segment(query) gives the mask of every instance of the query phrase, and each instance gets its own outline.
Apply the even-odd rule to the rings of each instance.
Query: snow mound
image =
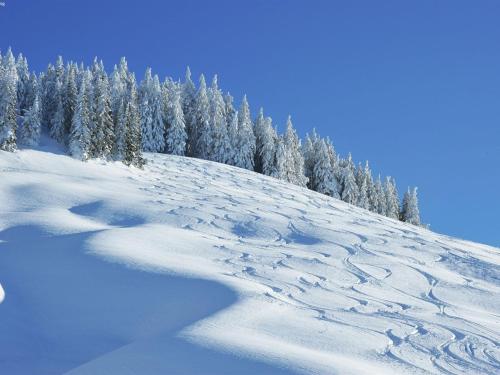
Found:
[[[0,153],[0,373],[5,374],[258,374],[304,373],[325,374],[497,374],[500,370],[500,249],[443,236],[365,211],[310,191],[244,170],[202,160],[147,153],[148,164],[143,171],[117,163],[79,162],[65,156],[44,151],[24,150],[14,153]]]

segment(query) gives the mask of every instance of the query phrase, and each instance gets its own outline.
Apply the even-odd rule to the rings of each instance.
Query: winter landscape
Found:
[[[375,164],[364,160],[366,149],[389,155],[400,163],[403,183],[419,184],[406,160],[416,160],[432,184],[423,184],[443,201],[461,196],[460,219],[471,226],[469,199],[483,211],[481,196],[488,196],[487,210],[494,212],[498,197],[481,186],[494,186],[499,170],[490,171],[487,182],[475,177],[485,163],[468,170],[463,159],[458,180],[449,176],[455,165],[428,164],[420,149],[433,148],[431,132],[413,140],[413,129],[378,122],[374,128],[390,142],[372,149],[374,140],[354,129],[295,124],[295,114],[278,121],[238,88],[234,97],[223,84],[225,74],[192,74],[191,68],[168,76],[162,68],[133,69],[134,60],[123,57],[108,62],[98,56],[89,60],[85,47],[75,61],[58,52],[51,62],[39,62],[42,53],[20,35],[2,41],[2,18],[10,8],[9,2],[0,8],[0,375],[80,375],[353,374],[400,374],[495,375],[500,373],[500,250],[491,236],[485,245],[433,231],[436,200],[428,192],[421,201],[417,187],[398,186],[394,175],[374,153]],[[57,9],[49,2],[50,16],[75,25],[66,29],[74,37],[81,26],[100,52],[115,57],[114,43],[99,45],[83,15],[61,2]],[[137,48],[124,36],[130,29],[152,44],[150,28],[163,28],[131,6],[109,10],[125,19],[132,17],[137,25],[113,36],[133,52]],[[311,113],[330,108],[330,92],[318,90],[303,96],[312,98],[307,107],[289,108],[292,115],[302,108]],[[207,8],[202,24],[184,29],[186,41],[199,41],[212,12],[221,15],[219,5]],[[170,55],[152,59],[153,67],[186,58],[188,51],[171,46]],[[268,2],[266,10],[299,17],[306,8]],[[451,132],[438,147],[451,155],[460,144]],[[194,63],[208,66],[216,50],[206,49]],[[255,30],[249,40],[267,41],[270,34]],[[262,12],[263,3],[256,1],[261,24],[272,23]],[[337,142],[336,135],[351,131],[350,143]],[[494,165],[497,149],[491,148],[484,153]],[[272,86],[262,78],[258,81],[262,94]],[[68,40],[66,49],[75,60],[74,40]],[[477,131],[464,139],[473,150]],[[479,234],[492,223],[486,222],[473,226]],[[345,8],[334,6],[323,11],[344,14]],[[404,143],[404,152],[395,153],[393,143]],[[220,58],[221,73],[233,66]],[[438,214],[453,221],[451,209]],[[282,71],[298,69],[291,61]],[[164,7],[150,4],[159,16]],[[419,96],[409,92],[419,109]],[[17,50],[16,40],[29,51]],[[167,16],[165,25],[178,23]],[[460,196],[460,185],[469,190]],[[394,128],[404,135],[397,139]]]

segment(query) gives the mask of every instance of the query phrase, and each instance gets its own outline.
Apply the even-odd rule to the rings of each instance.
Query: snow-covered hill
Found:
[[[500,370],[500,250],[440,235],[359,209],[328,197],[241,169],[195,159],[150,154],[144,170],[124,167],[121,163],[82,162],[42,149],[0,154],[0,300],[0,374],[260,374],[310,373],[321,374],[397,374],[401,373],[498,374]]]

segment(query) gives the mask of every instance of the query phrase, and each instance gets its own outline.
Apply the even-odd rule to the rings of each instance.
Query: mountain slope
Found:
[[[150,154],[145,170],[129,169],[119,163],[81,162],[43,149],[0,154],[0,283],[6,297],[0,305],[0,373],[17,374],[182,374],[287,373],[350,374],[399,373],[494,374],[500,370],[500,249],[447,237],[362,210],[325,196],[248,171],[196,159]]]

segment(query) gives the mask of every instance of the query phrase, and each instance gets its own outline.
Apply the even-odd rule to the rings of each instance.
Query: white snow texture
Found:
[[[0,152],[0,374],[287,374],[498,374],[500,370],[500,249],[444,236],[360,209],[335,199],[257,173],[207,161],[160,154],[145,154],[148,163],[143,170],[95,160],[84,163],[56,153],[46,138],[40,150],[22,150],[15,153]]]

